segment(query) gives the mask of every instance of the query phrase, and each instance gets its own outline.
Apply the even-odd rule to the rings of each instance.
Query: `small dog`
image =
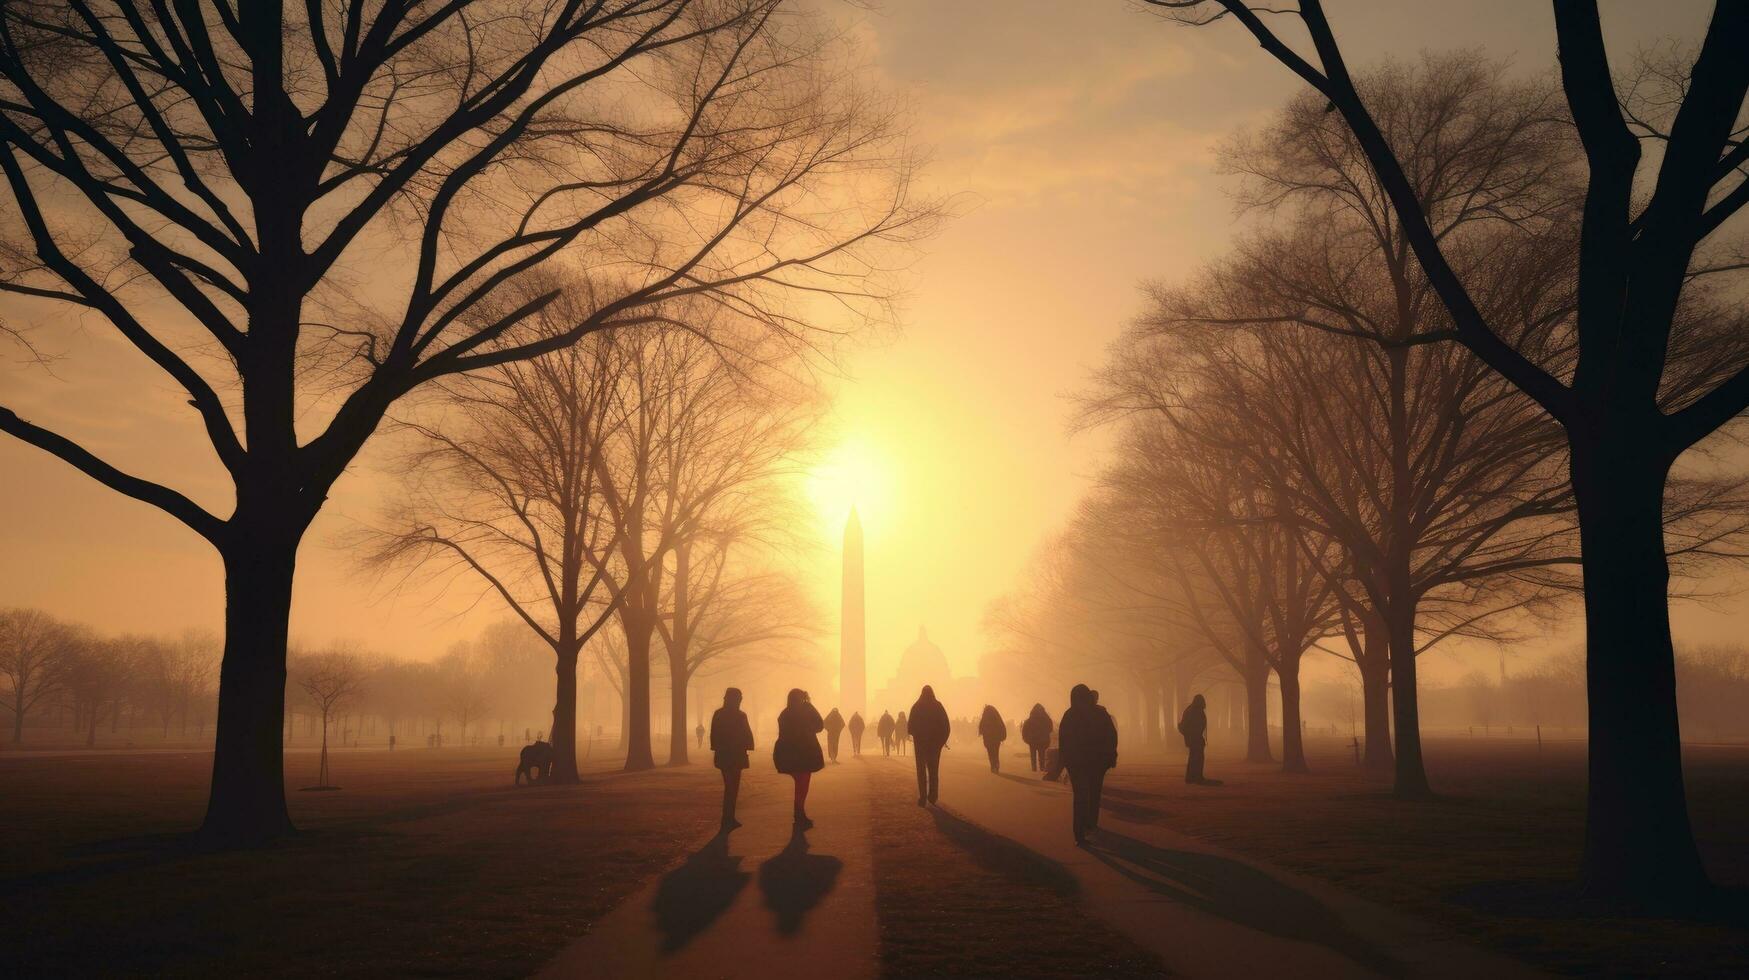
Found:
[[[519,764],[515,773],[515,783],[520,786],[526,774],[530,784],[550,779],[554,760],[553,746],[547,741],[537,741],[521,749]]]

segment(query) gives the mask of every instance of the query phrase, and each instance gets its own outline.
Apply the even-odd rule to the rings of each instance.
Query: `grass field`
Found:
[[[579,787],[513,788],[510,748],[337,752],[332,767],[342,791],[290,794],[299,834],[264,851],[202,854],[185,843],[204,807],[209,754],[174,752],[0,755],[0,940],[10,976],[168,974],[523,975],[647,881],[697,847],[715,821],[719,783],[704,765],[625,775],[598,758]],[[1343,741],[1313,738],[1310,775],[1292,776],[1214,755],[1209,769],[1225,786],[1188,788],[1170,757],[1127,750],[1107,784],[1107,811],[1122,819],[1164,824],[1261,860],[1321,878],[1378,902],[1450,924],[1478,941],[1553,972],[1577,975],[1749,975],[1749,748],[1696,746],[1688,750],[1689,787],[1696,832],[1721,897],[1711,915],[1683,920],[1605,917],[1587,911],[1571,887],[1583,822],[1584,760],[1582,744],[1435,737],[1426,748],[1438,800],[1408,804],[1389,797],[1388,781],[1357,771]],[[884,965],[895,976],[1023,971],[1030,976],[1156,974],[1159,962],[1082,911],[1050,863],[972,825],[916,808],[902,770],[880,775],[870,814]],[[313,783],[315,756],[296,752],[287,759],[291,787]]]
[[[1694,828],[1710,873],[1721,891],[1712,913],[1687,920],[1612,917],[1589,912],[1573,886],[1584,822],[1585,758],[1584,743],[1550,741],[1540,749],[1530,739],[1429,738],[1425,750],[1437,800],[1410,803],[1391,798],[1389,778],[1364,774],[1354,766],[1347,741],[1315,737],[1308,742],[1312,774],[1294,775],[1221,757],[1210,760],[1209,776],[1226,780],[1223,787],[1185,786],[1180,764],[1122,760],[1106,784],[1107,811],[1140,822],[1156,821],[1277,865],[1326,879],[1365,897],[1454,925],[1480,942],[1554,972],[1581,975],[1749,976],[1749,970],[1749,746],[1689,746],[1685,756]]]

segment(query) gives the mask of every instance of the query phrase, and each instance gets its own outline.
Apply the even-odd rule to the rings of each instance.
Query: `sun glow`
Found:
[[[878,526],[892,518],[895,501],[892,460],[866,439],[853,436],[843,440],[826,453],[806,477],[806,494],[828,539],[833,541],[841,531],[852,507],[856,508],[866,531],[872,525]]]

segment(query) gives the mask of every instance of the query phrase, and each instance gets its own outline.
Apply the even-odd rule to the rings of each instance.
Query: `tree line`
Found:
[[[1053,659],[1093,660],[1132,689],[1151,739],[1165,704],[1182,703],[1191,680],[1213,667],[1244,684],[1248,757],[1270,761],[1267,699],[1272,676],[1279,691],[1283,769],[1303,772],[1300,662],[1316,650],[1351,662],[1360,691],[1365,764],[1391,772],[1397,796],[1430,797],[1434,788],[1422,751],[1416,658],[1456,636],[1512,643],[1583,596],[1588,615],[1593,837],[1614,841],[1614,856],[1588,843],[1586,877],[1598,892],[1636,897],[1690,893],[1699,876],[1680,791],[1674,658],[1665,606],[1715,563],[1743,558],[1744,476],[1716,438],[1674,459],[1735,412],[1676,437],[1583,429],[1584,398],[1609,403],[1608,387],[1590,388],[1600,345],[1593,307],[1628,269],[1593,269],[1598,194],[1586,123],[1571,112],[1574,83],[1521,77],[1477,54],[1431,55],[1336,77],[1337,51],[1316,3],[1300,11],[1328,71],[1260,128],[1232,138],[1220,154],[1241,211],[1256,218],[1226,256],[1147,287],[1145,311],[1124,333],[1079,399],[1079,424],[1111,433],[1109,461],[1067,529],[1043,550],[1025,587],[992,607],[988,619],[1008,658],[1027,671],[1054,671]],[[1726,276],[1743,268],[1723,242],[1695,251],[1708,221],[1656,197],[1641,219],[1687,223],[1669,299],[1646,328],[1661,338],[1633,369],[1655,366],[1651,413],[1671,419],[1724,396],[1749,370],[1749,324]],[[1699,90],[1741,108],[1743,86],[1710,92],[1690,72],[1718,71],[1711,39],[1697,62],[1653,52],[1623,84],[1622,116],[1661,135]],[[1261,12],[1236,4],[1160,4],[1192,24],[1237,18],[1283,60]],[[1712,151],[1723,170],[1671,178],[1729,182],[1743,144],[1713,133]],[[1643,833],[1656,838],[1664,869],[1642,868]],[[1738,183],[1710,216],[1722,221],[1748,184]],[[1652,791],[1628,801],[1623,780]]]

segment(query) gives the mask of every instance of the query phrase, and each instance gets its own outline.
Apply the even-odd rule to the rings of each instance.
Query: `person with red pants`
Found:
[[[824,759],[817,735],[824,727],[823,720],[804,689],[792,689],[789,693],[786,707],[778,716],[778,737],[774,747],[773,758],[777,770],[792,777],[795,783],[794,822],[796,830],[806,830],[813,826],[804,809],[812,774],[824,769]]]

